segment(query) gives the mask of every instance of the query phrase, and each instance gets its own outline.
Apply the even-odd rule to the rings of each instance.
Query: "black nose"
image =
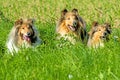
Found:
[[[107,35],[107,32],[104,32],[104,35]]]
[[[73,26],[76,27],[77,25],[77,23],[75,22],[73,22]]]
[[[27,32],[27,35],[30,36],[31,35],[30,32]]]

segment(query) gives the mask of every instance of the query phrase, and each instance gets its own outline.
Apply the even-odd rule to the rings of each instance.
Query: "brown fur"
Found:
[[[61,12],[61,16],[57,24],[56,31],[59,35],[60,33],[60,37],[64,37],[65,39],[65,35],[69,36],[67,35],[72,34],[76,37],[80,39],[84,42],[86,35],[86,24],[84,20],[79,16],[78,11],[77,9],[73,9],[72,11],[67,11],[67,9],[65,9]],[[70,38],[70,36],[68,37]],[[70,41],[72,40],[68,40]]]
[[[25,47],[25,48],[29,47],[36,46],[41,43],[41,39],[39,37],[37,30],[34,25],[34,20],[32,19],[20,19],[16,21],[10,33],[8,38],[7,43],[6,43],[8,48],[11,53],[15,51],[16,53],[18,51],[20,47]]]
[[[92,27],[89,33],[88,32],[89,36],[88,43],[86,44],[90,47],[92,47],[96,48],[100,46],[104,46],[104,41],[107,40],[108,42],[109,38],[109,34],[111,34],[111,25],[108,23],[104,23],[106,24],[101,25],[97,22],[93,22]]]
[[[32,43],[32,41],[34,37],[33,37],[35,33],[32,26],[33,26],[33,21],[29,19],[30,20],[24,21],[21,19],[19,21],[18,19],[15,23],[15,26],[13,27],[17,27],[17,31],[16,29],[17,33],[16,31],[17,34],[15,34],[19,37],[18,38],[17,42],[20,46],[22,43],[25,39],[24,40],[24,35],[27,35],[28,32],[30,34],[28,35],[30,39],[30,40],[27,41],[26,39],[26,41],[31,45]]]

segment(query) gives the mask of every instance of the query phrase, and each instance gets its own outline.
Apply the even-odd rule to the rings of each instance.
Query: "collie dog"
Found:
[[[60,34],[57,38],[59,39],[63,37],[64,39],[70,41],[73,45],[76,41],[77,40],[82,40],[80,41],[84,42],[86,35],[86,24],[84,20],[79,16],[78,11],[77,9],[73,9],[72,11],[67,11],[67,9],[63,9],[65,10],[62,10],[60,19],[59,20],[56,27],[56,33],[59,34]]]
[[[7,47],[9,51],[9,52],[13,53],[14,52],[18,52],[18,50],[22,47],[26,48],[30,47],[35,46],[41,43],[41,39],[39,38],[37,30],[34,25],[34,20],[32,19],[20,19],[16,21],[8,37],[7,44],[6,42],[7,46]]]
[[[89,36],[88,43],[87,42],[88,47],[96,48],[100,47],[104,47],[104,41],[108,41],[109,40],[109,36],[111,33],[111,25],[109,23],[105,23],[102,25],[101,25],[97,22],[93,22],[92,27],[89,33],[88,32]]]

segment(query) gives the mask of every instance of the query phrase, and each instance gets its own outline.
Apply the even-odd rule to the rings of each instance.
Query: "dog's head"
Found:
[[[65,23],[65,24],[69,30],[74,31],[76,31],[78,29],[79,25],[79,19],[78,10],[76,9],[71,10],[73,11],[67,11],[67,9],[64,9],[61,13],[61,17],[63,21],[64,19]]]
[[[34,35],[35,34],[33,29],[34,21],[33,19],[28,19],[26,20],[20,19],[16,21],[14,26],[16,29],[16,35],[21,37],[22,40],[31,41],[31,39]]]
[[[93,37],[96,36],[100,38],[101,39],[108,39],[109,34],[111,34],[111,25],[109,23],[105,23],[102,25],[101,25],[97,22],[93,22],[91,31],[90,31],[89,35]]]

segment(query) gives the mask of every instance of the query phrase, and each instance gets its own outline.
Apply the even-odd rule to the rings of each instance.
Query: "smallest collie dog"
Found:
[[[7,46],[7,47],[10,53],[17,52],[18,52],[18,51],[22,46],[22,48],[26,48],[38,45],[41,43],[41,39],[39,38],[38,33],[34,25],[34,19],[26,19],[22,20],[24,19],[20,19],[16,21],[8,37],[7,44],[6,42]]]
[[[111,33],[111,25],[108,23],[104,23],[106,24],[101,25],[97,22],[93,22],[92,27],[89,33],[88,32],[89,36],[88,43],[87,42],[88,47],[92,48],[91,47],[93,48],[104,47],[104,41],[108,41],[109,40],[109,36]]]
[[[73,9],[72,11],[67,11],[69,10],[66,9],[62,10],[60,19],[59,20],[56,27],[56,33],[60,35],[57,37],[59,39],[63,37],[64,39],[69,41],[73,44],[76,44],[74,43],[78,40],[82,40],[80,41],[84,42],[86,35],[86,24],[84,20],[79,16],[78,11],[77,9]]]

